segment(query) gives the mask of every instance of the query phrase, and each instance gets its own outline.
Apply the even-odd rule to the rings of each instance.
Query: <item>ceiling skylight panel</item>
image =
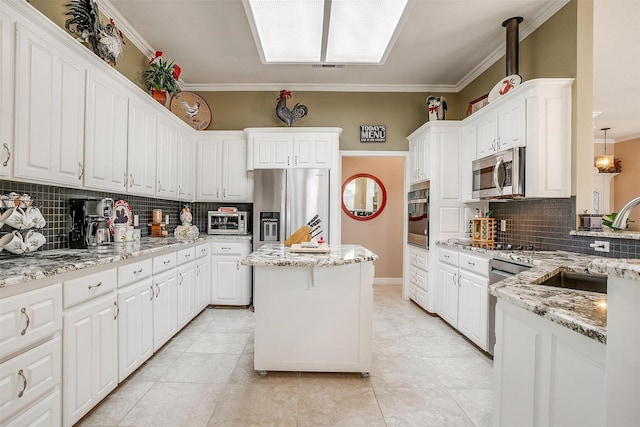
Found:
[[[407,6],[408,0],[332,0],[326,55],[326,63],[381,63]]]
[[[244,4],[248,3],[262,51],[264,62],[295,63],[310,62],[317,63],[321,61],[324,4],[324,0],[246,0]]]

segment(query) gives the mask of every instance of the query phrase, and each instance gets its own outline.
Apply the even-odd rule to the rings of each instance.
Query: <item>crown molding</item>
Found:
[[[256,83],[252,84],[244,83],[212,84],[214,83],[196,84],[184,83],[184,90],[197,91],[209,91],[213,92],[220,91],[278,91],[285,87],[289,90],[299,91],[332,92],[404,92],[417,92],[458,93],[457,87],[450,85],[403,85],[399,84],[395,85],[359,84],[338,84],[310,83],[306,84],[276,83]]]

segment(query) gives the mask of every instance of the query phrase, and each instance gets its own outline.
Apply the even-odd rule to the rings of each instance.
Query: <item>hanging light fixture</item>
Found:
[[[611,129],[609,127],[605,127],[600,129],[600,130],[604,131],[604,155],[595,157],[595,165],[600,172],[605,172],[609,169],[614,167],[614,155],[607,155],[607,131]]]

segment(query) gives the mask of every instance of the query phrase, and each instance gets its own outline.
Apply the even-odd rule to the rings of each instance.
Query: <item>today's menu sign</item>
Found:
[[[386,125],[360,125],[360,142],[386,142]]]

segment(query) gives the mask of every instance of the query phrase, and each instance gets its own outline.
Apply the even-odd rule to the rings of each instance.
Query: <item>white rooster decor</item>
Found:
[[[211,122],[211,111],[205,100],[200,96],[192,92],[183,91],[174,95],[171,99],[169,109],[176,115],[193,128],[197,130],[203,130],[207,128]]]
[[[79,41],[90,45],[94,53],[112,66],[116,66],[116,59],[123,53],[124,37],[121,31],[116,28],[115,23],[111,18],[105,26],[100,20],[98,6],[95,0],[72,0],[64,6],[69,10],[64,14],[69,17],[65,22],[65,28],[73,34],[77,34]]]

